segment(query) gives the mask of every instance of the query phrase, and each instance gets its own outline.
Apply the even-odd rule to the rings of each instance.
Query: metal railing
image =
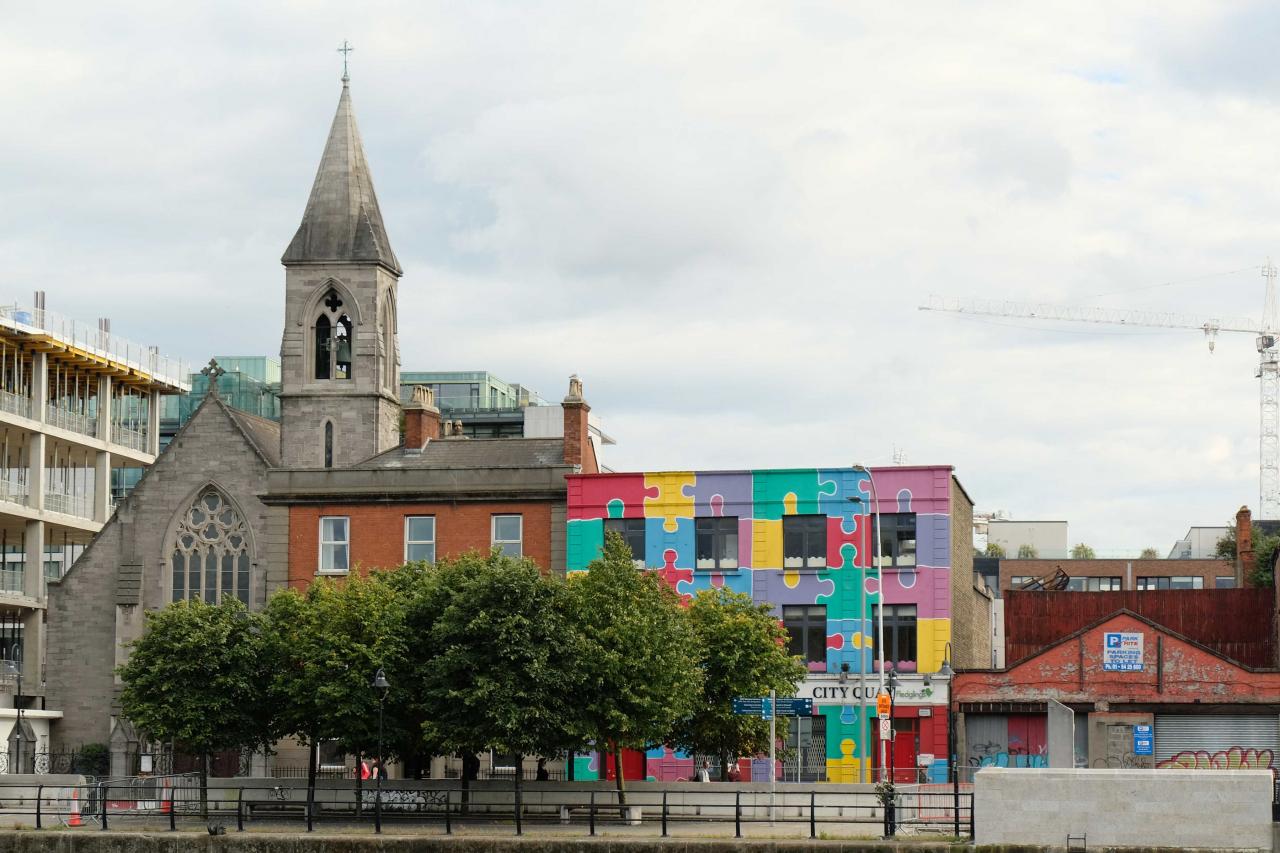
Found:
[[[47,403],[46,408],[46,424],[88,436],[97,436],[97,418],[66,409],[53,403]]]
[[[84,518],[93,518],[93,499],[91,495],[78,495],[46,490],[44,497],[44,505],[46,510]]]
[[[45,309],[38,309],[13,304],[0,306],[0,325],[33,334],[43,333],[92,354],[149,375],[160,381],[185,391],[190,391],[187,365],[183,361],[162,356],[154,349],[101,330],[95,325],[85,324]]]
[[[0,478],[0,500],[26,506],[29,500],[29,491],[27,482],[14,476]]]
[[[237,784],[232,780],[211,780],[204,800],[196,776],[135,777],[75,785],[41,784],[38,777],[0,779],[0,814],[10,820],[29,818],[37,829],[70,827],[130,831],[206,827],[215,835],[264,823],[295,825],[309,832],[324,824],[344,832],[358,825],[371,825],[379,833],[385,822],[450,835],[456,826],[523,835],[527,826],[552,825],[593,837],[602,826],[646,827],[652,835],[666,837],[684,826],[696,834],[741,837],[754,825],[770,824],[769,835],[818,837],[821,831],[865,834],[869,826],[893,836],[897,830],[963,839],[973,837],[973,794],[899,788],[895,803],[887,805],[876,791],[823,791],[822,785],[775,792],[728,783],[685,784],[628,791],[624,805],[613,788],[594,784],[533,783],[523,786],[441,786],[437,780],[420,783],[402,780],[335,786],[331,782],[309,791],[305,782]]]
[[[21,594],[25,592],[25,573],[24,569],[0,568],[0,592]]]
[[[110,441],[117,444],[146,453],[148,447],[147,434],[142,431],[135,430],[113,423],[111,426]]]
[[[26,418],[32,418],[32,401],[30,397],[3,390],[0,390],[0,410]]]

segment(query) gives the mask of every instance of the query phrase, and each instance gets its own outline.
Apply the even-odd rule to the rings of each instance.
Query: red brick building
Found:
[[[530,557],[547,570],[564,571],[566,474],[597,471],[596,453],[586,433],[589,408],[581,396],[581,384],[575,378],[563,404],[566,438],[471,439],[456,435],[441,435],[441,420],[427,393],[421,393],[405,409],[405,444],[358,464],[342,468],[284,469],[269,473],[269,493],[264,502],[287,514],[287,584],[304,589],[315,577],[396,566],[415,559],[433,560],[470,551],[485,551],[495,546],[514,556]]]
[[[1221,768],[1246,766],[1280,768],[1280,671],[1277,667],[1276,617],[1272,589],[1236,590],[1111,593],[1017,592],[1010,594],[1007,613],[1009,663],[1004,669],[960,672],[953,680],[952,704],[957,713],[957,751],[964,779],[980,766],[1196,767]],[[1074,727],[1066,723],[1064,744],[1054,754],[1050,706],[1055,700],[1074,711]]]

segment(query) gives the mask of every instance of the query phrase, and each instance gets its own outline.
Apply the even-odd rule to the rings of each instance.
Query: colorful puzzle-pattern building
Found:
[[[916,555],[910,566],[895,566],[882,572],[874,565],[872,480],[865,471],[839,468],[709,472],[675,472],[579,475],[569,477],[566,544],[568,572],[583,571],[601,553],[607,519],[644,519],[644,563],[684,596],[709,588],[727,588],[773,605],[780,619],[784,605],[826,605],[826,663],[810,662],[810,670],[858,674],[875,672],[873,609],[883,593],[888,604],[913,604],[917,614],[917,660],[897,664],[907,671],[936,672],[950,637],[950,557],[949,468],[895,468],[874,471],[880,513],[915,513]],[[858,734],[869,731],[858,704],[818,708],[826,717],[826,774],[829,781],[858,781],[874,746]],[[699,568],[696,550],[695,519],[715,517],[737,518],[737,567],[726,570]],[[784,557],[784,517],[797,515],[826,517],[826,564],[795,569]],[[648,776],[660,779],[691,778],[694,759],[659,748],[647,754]]]

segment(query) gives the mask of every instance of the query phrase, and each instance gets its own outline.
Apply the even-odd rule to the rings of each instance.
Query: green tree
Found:
[[[1159,559],[1159,553],[1155,547],[1147,547],[1142,550],[1138,559]]]
[[[371,685],[378,668],[386,668],[391,687],[386,698],[387,710],[396,707],[410,686],[399,680],[396,673],[403,670],[408,638],[403,628],[402,598],[380,572],[365,577],[355,574],[340,580],[319,577],[303,593],[289,588],[275,593],[267,603],[267,645],[276,664],[269,686],[269,702],[279,709],[279,729],[309,748],[308,801],[313,803],[320,742],[335,740],[345,751],[359,755],[376,754],[379,740],[379,696]],[[387,721],[392,724],[383,741],[390,746],[406,742],[404,733],[395,729],[396,715],[388,712]]]
[[[988,557],[1003,558],[1007,556],[1005,548],[998,543],[992,542],[988,542],[984,551],[984,556]]]
[[[130,646],[129,659],[118,671],[124,685],[121,697],[122,711],[127,718],[153,738],[190,748],[201,757],[201,811],[207,814],[207,777],[210,754],[223,750],[265,747],[275,739],[272,707],[263,694],[273,664],[264,644],[261,617],[248,613],[236,599],[228,599],[216,606],[197,600],[181,601],[145,614],[144,634]]]
[[[1033,544],[1023,544],[1019,546],[1018,553],[1018,559],[1037,559],[1039,556],[1038,551]]]
[[[486,555],[472,553],[438,562],[434,568],[435,580],[415,607],[425,607],[431,627],[426,646],[435,653],[426,656],[420,671],[425,741],[439,752],[475,753],[488,748],[518,755],[552,756],[579,743],[571,729],[577,696],[578,652],[567,585],[561,578],[544,574],[531,559],[509,559],[496,550]]]
[[[578,698],[577,725],[584,741],[593,740],[599,750],[612,750],[615,764],[619,802],[625,804],[625,781],[621,758],[622,748],[641,749],[666,740],[678,722],[693,713],[700,695],[702,675],[699,669],[695,635],[677,594],[655,573],[635,569],[630,548],[619,534],[607,534],[602,556],[589,564],[587,572],[575,574],[570,583],[581,650],[582,693]]]
[[[1084,543],[1077,543],[1070,551],[1071,558],[1076,559],[1094,559],[1097,555],[1092,547]]]
[[[697,643],[698,663],[704,675],[702,691],[692,715],[676,723],[673,744],[691,753],[716,755],[722,779],[727,777],[729,759],[768,749],[769,724],[761,719],[732,713],[732,700],[736,697],[767,696],[772,689],[780,696],[790,696],[805,676],[808,668],[798,658],[788,653],[788,636],[768,604],[755,604],[750,596],[725,589],[701,590],[694,598],[687,612]]]
[[[1273,564],[1277,548],[1280,547],[1280,534],[1269,534],[1255,522],[1252,526],[1252,542],[1254,550],[1255,568],[1247,580],[1250,584],[1260,587],[1270,587],[1274,585]],[[1236,531],[1235,523],[1230,523],[1226,533],[1216,542],[1215,555],[1222,559],[1233,561],[1237,558]]]

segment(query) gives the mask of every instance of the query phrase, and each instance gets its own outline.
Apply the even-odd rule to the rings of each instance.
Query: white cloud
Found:
[[[594,409],[618,438],[615,465],[656,467],[887,463],[896,444],[915,462],[950,462],[981,507],[1071,519],[1073,536],[1103,548],[1165,547],[1190,524],[1217,523],[1256,498],[1257,404],[1252,341],[1224,338],[1211,358],[1197,335],[952,319],[915,310],[929,292],[1163,308],[1208,316],[1259,314],[1261,283],[1254,268],[1273,251],[1280,200],[1279,123],[1264,48],[1280,17],[1266,4],[1163,3],[1157,13],[1105,4],[502,3],[136,3],[8,10],[0,47],[11,121],[0,144],[0,257],[8,299],[47,289],[51,306],[82,317],[111,316],[118,331],[199,363],[211,354],[277,351],[283,276],[277,260],[297,224],[337,95],[338,42],[352,39],[353,95],[393,243],[407,271],[401,286],[404,364],[417,369],[487,369],[559,397],[568,372],[582,373]]]

